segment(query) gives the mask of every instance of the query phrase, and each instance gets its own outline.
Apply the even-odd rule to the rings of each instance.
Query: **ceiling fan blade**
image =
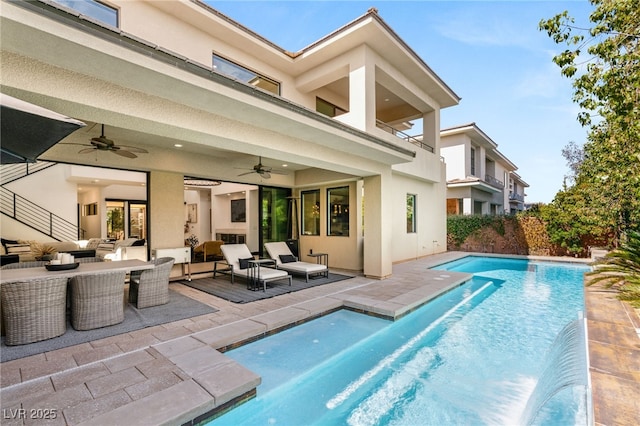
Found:
[[[260,171],[262,172],[258,172],[260,176],[266,179],[272,178],[271,177],[270,172],[266,171]]]
[[[256,171],[251,170],[253,171],[249,171],[244,173],[239,174],[238,176],[243,176],[251,174],[255,172]]]
[[[89,153],[94,152],[96,148],[92,147],[90,148],[85,148],[78,151],[79,154],[85,154]]]
[[[288,175],[288,172],[276,170],[271,170],[270,172],[271,174],[282,175]]]
[[[74,145],[83,146],[92,147],[92,145],[84,143],[80,143],[66,142],[61,142],[58,144],[63,145]]]
[[[97,147],[107,147],[110,145],[109,142],[113,142],[105,138],[92,138],[90,142],[93,145]]]
[[[118,145],[118,147],[125,148],[129,151],[131,152],[140,153],[148,153],[148,151],[144,149],[132,146],[122,145]]]
[[[114,149],[118,147],[113,147],[115,148],[110,151],[113,152],[113,153],[124,157],[131,158],[137,158],[137,155],[133,154],[133,153],[126,150],[118,149]]]

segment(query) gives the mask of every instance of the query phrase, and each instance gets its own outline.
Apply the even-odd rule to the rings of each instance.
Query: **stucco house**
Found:
[[[441,144],[441,153],[447,164],[446,178],[447,184],[447,214],[508,214],[523,210],[524,202],[524,188],[530,186],[516,173],[517,167],[498,150],[498,145],[483,131],[474,123],[470,123],[445,129],[440,132]]]
[[[381,18],[374,8],[298,52],[287,51],[200,1],[58,1],[3,1],[1,11],[1,92],[87,123],[39,157],[49,162],[98,167],[145,174],[146,234],[150,250],[183,246],[186,228],[197,223],[202,237],[215,239],[217,234],[231,235],[241,222],[250,249],[261,252],[263,243],[283,237],[273,223],[292,198],[297,201],[301,252],[328,252],[330,266],[363,272],[370,277],[385,278],[392,273],[392,263],[446,251],[445,165],[441,158],[440,109],[457,105],[460,98]],[[215,189],[218,183],[240,186],[232,191],[236,199],[245,199],[245,222],[220,221],[222,214],[213,205],[228,194]],[[90,147],[90,140],[102,134],[119,146],[141,149],[135,159]],[[2,214],[2,236],[19,237],[21,224]],[[501,164],[490,170],[492,147],[486,147],[487,155],[478,166],[482,174],[502,175]],[[185,178],[215,183],[186,195]],[[83,208],[92,201],[77,198],[67,219],[77,225],[76,204]],[[419,138],[404,134],[412,122],[423,131]],[[504,208],[504,204],[487,200],[492,209]],[[50,186],[47,191],[54,194],[58,188]],[[53,200],[48,208],[59,208]]]

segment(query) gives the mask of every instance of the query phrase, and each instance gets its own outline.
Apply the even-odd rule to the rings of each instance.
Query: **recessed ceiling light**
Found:
[[[173,145],[175,146],[173,147],[179,148],[183,147],[183,145],[178,143],[177,143]]]
[[[282,164],[282,167],[288,167],[288,164]]]

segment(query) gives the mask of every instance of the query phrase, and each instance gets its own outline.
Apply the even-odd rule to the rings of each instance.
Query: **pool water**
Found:
[[[583,275],[588,267],[505,259],[469,257],[438,268],[474,273],[473,279],[395,322],[342,310],[231,351],[225,354],[263,377],[256,398],[212,421],[210,425],[391,425],[520,424],[524,421],[536,424],[586,424],[586,388],[573,386],[554,395],[533,418],[521,419],[535,385],[548,363],[547,356],[556,337],[565,325],[577,319],[583,308]]]

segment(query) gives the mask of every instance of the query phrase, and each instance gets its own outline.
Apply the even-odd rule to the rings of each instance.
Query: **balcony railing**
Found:
[[[486,176],[485,174],[485,181],[491,185],[496,187],[499,188],[504,188],[504,183],[501,181],[492,176],[487,174]]]
[[[525,195],[521,194],[510,192],[509,195],[509,200],[514,201],[524,202],[524,196]]]
[[[418,137],[409,135],[401,131],[396,129],[388,124],[380,120],[376,120],[377,127],[402,139],[432,153],[434,152],[434,148],[431,146],[425,143],[420,139]]]

